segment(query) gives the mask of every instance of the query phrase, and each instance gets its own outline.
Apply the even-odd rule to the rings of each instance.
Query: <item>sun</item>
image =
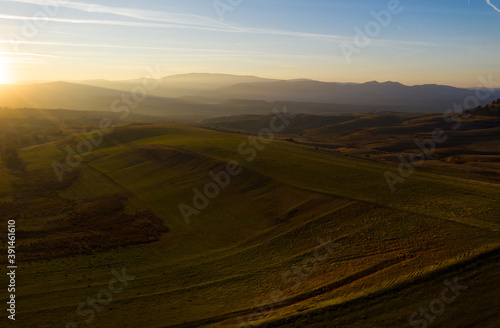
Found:
[[[0,84],[8,84],[10,81],[8,72],[8,68],[5,62],[1,59],[0,60]]]

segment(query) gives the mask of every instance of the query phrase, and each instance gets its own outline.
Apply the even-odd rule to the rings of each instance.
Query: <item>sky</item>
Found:
[[[432,83],[474,88],[479,84],[478,77],[493,74],[493,81],[500,81],[500,0],[194,0],[77,0],[0,0],[0,83],[15,83],[23,81],[38,81],[103,79],[120,80],[146,76],[149,69],[154,68],[163,76],[195,72],[237,74],[284,79],[305,78],[336,82],[395,81],[410,85]]]

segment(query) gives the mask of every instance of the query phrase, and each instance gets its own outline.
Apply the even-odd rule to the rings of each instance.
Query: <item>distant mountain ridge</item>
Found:
[[[384,82],[349,83],[323,82],[303,78],[292,80],[280,80],[249,76],[223,74],[194,73],[168,76],[156,80],[145,78],[119,81],[97,80],[70,82],[55,82],[21,85],[8,85],[0,86],[0,107],[16,107],[59,108],[85,110],[110,110],[113,102],[130,93],[137,87],[154,85],[146,90],[149,97],[132,109],[151,115],[167,116],[175,112],[175,115],[202,115],[206,117],[234,112],[241,114],[255,114],[269,111],[273,104],[285,103],[295,103],[293,111],[322,114],[345,112],[390,111],[432,113],[443,112],[455,104],[463,104],[464,100],[475,95],[476,90],[442,85],[430,84],[411,86],[392,81]],[[479,105],[485,105],[500,97],[500,90],[495,90],[488,98],[481,101]],[[258,101],[250,106],[244,101]],[[240,100],[231,103],[226,100]]]
[[[244,76],[223,74],[193,73],[178,75],[168,76],[161,79],[159,89],[152,91],[153,95],[165,97],[196,97],[213,98],[221,100],[230,99],[239,99],[273,101],[286,101],[324,103],[365,105],[384,106],[382,105],[409,106],[418,107],[420,111],[428,112],[444,111],[443,107],[447,107],[459,102],[463,102],[468,96],[474,96],[475,90],[470,88],[459,88],[445,85],[431,84],[408,86],[401,83],[392,81],[382,82],[373,81],[362,83],[325,82],[304,78],[285,80],[267,79],[254,76]],[[86,83],[105,87],[122,89],[131,85],[141,83],[141,79],[124,81],[92,82]],[[496,90],[483,104],[486,104],[500,96],[500,90]]]
[[[223,98],[257,99],[271,101],[281,100],[355,104],[366,104],[389,105],[396,100],[420,101],[425,100],[433,102],[442,100],[451,101],[461,101],[470,96],[474,96],[475,90],[432,84],[407,86],[397,82],[379,82],[373,81],[360,84],[343,84],[313,81],[279,81],[262,84],[258,83],[252,83],[238,84],[216,90]],[[500,93],[498,90],[491,95],[491,99],[495,99]]]
[[[146,78],[149,83],[160,82],[157,87],[150,91],[151,95],[163,97],[171,97],[176,98],[190,96],[201,97],[210,96],[210,91],[216,89],[242,83],[261,83],[278,81],[279,80],[246,75],[245,76],[224,74],[208,73],[192,73],[190,74],[184,74],[162,77],[155,81],[151,78]],[[97,80],[79,81],[74,81],[77,83],[127,91],[135,86],[143,84],[145,78],[134,79],[118,81]]]

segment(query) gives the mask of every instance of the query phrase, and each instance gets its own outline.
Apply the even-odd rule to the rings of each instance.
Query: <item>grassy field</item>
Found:
[[[237,152],[243,141],[245,150],[250,148],[248,136],[214,131],[172,123],[126,125],[106,136],[100,147],[84,156],[84,161],[59,183],[51,165],[66,158],[65,148],[68,143],[75,146],[79,138],[21,148],[18,153],[25,170],[0,169],[0,211],[3,221],[17,218],[19,260],[18,327],[102,327],[238,327],[246,324],[267,327],[408,327],[411,314],[440,295],[444,279],[460,278],[469,288],[431,325],[436,327],[493,326],[497,319],[498,298],[489,286],[498,285],[498,253],[500,230],[500,184],[494,180],[476,178],[466,173],[451,174],[432,170],[417,170],[392,193],[384,177],[386,171],[397,171],[397,166],[348,157],[298,144],[276,140],[255,151],[255,159],[249,161],[250,153]],[[225,170],[229,161],[237,161],[242,170],[208,205],[186,223],[178,207],[182,203],[193,207],[194,188],[201,190],[212,180],[210,173]],[[121,272],[123,267],[134,278],[106,305],[78,307],[107,288],[114,270]]]
[[[461,115],[449,116],[441,114],[405,114],[392,112],[334,115],[313,115],[299,114],[293,116],[293,120],[279,136],[279,138],[311,147],[348,156],[372,160],[383,163],[401,163],[400,156],[407,159],[412,151],[420,151],[419,144],[429,147],[423,140],[433,140],[433,133],[437,128],[444,132],[440,142],[434,142],[436,148],[426,156],[427,160],[422,164],[422,168],[442,173],[452,172],[452,175],[458,174],[476,179],[500,179],[500,144],[498,139],[500,119],[497,115],[480,115],[474,112],[465,116]],[[219,131],[255,134],[269,124],[270,116],[254,115],[244,115],[201,120],[197,126]]]

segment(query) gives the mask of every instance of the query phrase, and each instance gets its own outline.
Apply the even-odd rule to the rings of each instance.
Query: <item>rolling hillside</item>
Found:
[[[443,279],[457,277],[470,288],[449,309],[446,316],[457,316],[468,322],[466,310],[480,293],[489,310],[478,311],[474,317],[486,327],[492,327],[496,321],[491,311],[499,298],[485,287],[485,280],[492,284],[498,279],[498,267],[500,188],[498,182],[478,180],[460,173],[451,176],[432,171],[417,171],[393,194],[388,187],[383,174],[394,166],[314,150],[309,147],[279,140],[255,148],[255,158],[251,159],[249,136],[217,132],[173,123],[126,125],[108,133],[99,147],[84,156],[82,164],[65,173],[61,184],[52,168],[54,161],[65,164],[67,144],[75,148],[86,136],[78,135],[55,142],[19,149],[19,158],[24,164],[24,170],[0,169],[0,209],[3,221],[16,216],[19,236],[19,260],[25,264],[18,283],[24,287],[18,291],[19,327],[31,327],[34,321],[40,327],[85,325],[86,318],[95,327],[241,327],[243,323],[273,327],[295,327],[307,322],[326,328],[331,322],[350,328],[353,318],[362,317],[355,327],[372,327],[375,321],[380,327],[408,325],[408,319],[421,303],[430,302],[441,292]],[[204,185],[215,181],[211,174],[227,170],[229,161],[237,161],[241,171],[234,168],[228,184],[186,221],[179,209],[180,204],[194,206],[195,189],[205,192]],[[106,288],[114,270],[121,272],[123,267],[132,278],[108,306],[77,312],[80,304]],[[384,310],[402,298],[407,300],[403,307],[380,313],[379,300],[384,300]],[[473,273],[484,267],[479,276]]]
[[[300,114],[294,116],[293,122],[280,133],[279,138],[318,150],[386,163],[401,163],[401,158],[408,158],[412,151],[420,151],[424,140],[432,140],[435,129],[443,130],[445,141],[435,144],[435,148],[424,163],[420,164],[415,168],[433,169],[471,174],[487,179],[500,179],[500,144],[498,138],[500,134],[500,120],[487,109],[485,113],[445,118],[441,115],[420,114],[420,115],[385,112],[320,116]],[[256,134],[269,123],[270,115],[247,115],[208,119],[198,122],[198,126],[220,131]],[[494,111],[495,105],[488,105]],[[423,147],[429,147],[428,143]]]

